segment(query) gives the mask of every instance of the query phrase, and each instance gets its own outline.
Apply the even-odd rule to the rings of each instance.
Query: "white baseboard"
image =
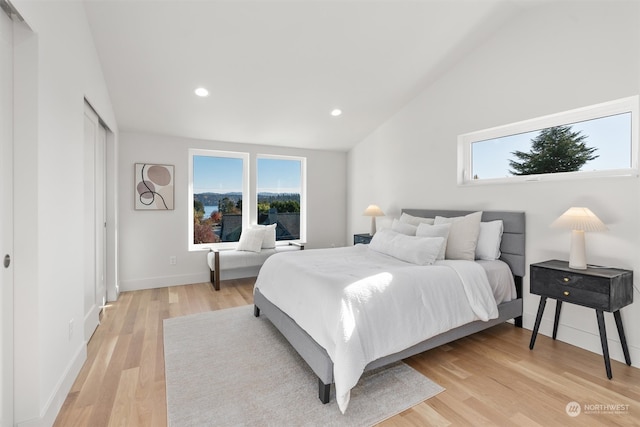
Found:
[[[94,304],[85,316],[84,321],[84,328],[83,332],[84,336],[84,341],[88,342],[91,337],[99,324],[99,319],[100,307]]]
[[[120,280],[119,292],[141,290],[183,285],[187,284],[209,282],[210,280],[208,272],[196,273],[184,275],[167,276],[130,280]]]
[[[58,382],[51,395],[42,409],[40,418],[19,422],[16,426],[23,427],[35,427],[52,426],[55,422],[56,418],[60,411],[83,365],[87,358],[87,343],[83,342],[72,359]]]
[[[196,273],[185,275],[167,276],[150,278],[133,280],[121,280],[119,288],[120,292],[125,291],[130,291],[159,288],[173,286],[177,286],[195,283],[206,283],[210,282],[210,276],[207,269],[207,273]],[[226,280],[240,278],[257,276],[261,267],[247,267],[245,268],[239,268],[226,271],[221,271],[221,280]]]

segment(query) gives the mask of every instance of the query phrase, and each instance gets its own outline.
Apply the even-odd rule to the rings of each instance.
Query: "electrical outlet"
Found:
[[[72,319],[69,321],[68,330],[69,336],[69,340],[71,340],[73,336],[74,328],[74,319]]]
[[[177,264],[177,260],[176,256],[170,256],[169,259],[169,264],[171,265],[175,265]]]

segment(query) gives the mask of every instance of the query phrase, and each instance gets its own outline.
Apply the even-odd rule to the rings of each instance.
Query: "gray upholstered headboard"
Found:
[[[503,220],[504,230],[500,249],[502,254],[500,259],[508,264],[515,276],[524,277],[526,272],[525,249],[525,213],[512,211],[483,211],[482,217],[482,221],[486,222],[500,219]],[[437,216],[452,217],[466,215],[477,211],[448,210],[440,209],[402,209],[402,211],[410,215],[421,217],[430,218]]]

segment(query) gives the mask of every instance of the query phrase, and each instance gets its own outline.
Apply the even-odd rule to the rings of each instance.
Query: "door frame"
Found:
[[[85,187],[84,191],[85,199],[85,220],[89,222],[85,224],[85,286],[84,296],[85,304],[84,333],[85,342],[89,340],[99,324],[100,313],[106,303],[107,298],[106,279],[106,148],[107,131],[106,127],[91,104],[85,99],[84,115],[85,119],[84,164],[85,172],[84,177]]]

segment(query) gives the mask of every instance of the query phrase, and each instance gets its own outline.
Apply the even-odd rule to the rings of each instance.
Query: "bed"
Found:
[[[254,287],[254,316],[264,314],[292,345],[318,377],[319,399],[326,404],[330,398],[331,384],[335,384],[337,401],[342,413],[347,409],[350,389],[363,372],[384,366],[512,319],[517,327],[522,327],[522,279],[525,273],[525,216],[523,212],[485,211],[481,215],[482,223],[502,220],[503,229],[499,247],[499,260],[494,262],[438,261],[428,266],[416,266],[381,255],[364,245],[341,248],[298,252],[273,256],[264,264]],[[510,276],[513,289],[511,297],[497,299],[495,291],[487,279],[489,272],[497,264],[504,264]],[[430,300],[441,293],[448,302],[449,292],[465,295],[470,304],[450,303],[445,317],[442,303],[427,310],[416,309],[408,317],[404,304]],[[404,214],[424,218],[466,216],[475,211],[414,209],[403,209]],[[425,270],[429,268],[430,286],[406,287],[396,283],[413,283],[426,277]],[[332,281],[347,280],[351,274],[354,281],[346,287],[334,286]],[[358,287],[366,275],[368,283],[373,280],[373,292],[369,286],[363,291]],[[326,330],[333,331],[337,323],[340,336],[337,340],[327,336]],[[338,302],[340,293],[348,289],[355,294]],[[383,310],[384,316],[371,310],[383,304],[389,305]],[[380,334],[384,346],[372,338],[370,334]],[[410,329],[412,336],[405,337],[404,331]],[[481,269],[488,273],[485,277],[476,271]],[[461,282],[460,286],[448,283],[457,280]],[[450,296],[452,302],[462,296]],[[327,297],[318,292],[328,292]],[[415,336],[425,337],[417,341]],[[283,300],[282,294],[290,295]],[[290,275],[284,271],[294,270]]]

